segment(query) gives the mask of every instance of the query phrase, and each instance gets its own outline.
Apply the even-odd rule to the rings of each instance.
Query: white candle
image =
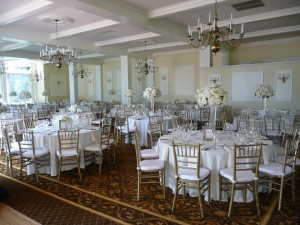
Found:
[[[200,18],[198,18],[198,29],[200,26]]]
[[[202,20],[201,22],[200,28],[201,30],[201,35],[203,33]]]
[[[191,34],[190,25],[188,27],[188,34],[190,35]]]
[[[245,33],[244,32],[244,23],[242,23],[241,28],[241,34]]]
[[[211,13],[209,13],[209,23],[211,23]]]

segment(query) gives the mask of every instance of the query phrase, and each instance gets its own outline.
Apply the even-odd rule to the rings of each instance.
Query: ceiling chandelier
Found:
[[[146,47],[147,41],[145,41],[145,57],[140,59],[138,62],[139,63],[136,63],[134,68],[137,73],[142,73],[148,76],[149,72],[153,73],[157,72],[158,68],[159,67],[156,67],[152,61],[149,62],[147,58],[147,54]]]
[[[58,23],[62,23],[63,21],[59,19],[52,19],[51,22],[56,24],[56,43],[57,41],[56,49],[52,49],[52,46],[49,50],[46,44],[46,48],[41,50],[40,53],[40,57],[44,65],[45,64],[50,64],[54,65],[58,68],[61,68],[63,64],[66,65],[70,65],[71,62],[76,59],[76,52],[75,52],[68,47],[67,49],[61,48],[62,49],[59,48],[58,39],[58,34],[57,27]]]
[[[6,72],[6,66],[4,60],[1,60],[0,67],[0,74],[5,74]]]
[[[76,68],[73,74],[74,77],[80,77],[82,79],[85,77],[90,77],[92,75],[91,72],[89,72],[86,68],[85,70],[82,66],[82,52],[80,52],[81,56],[80,54],[80,63],[81,61],[80,69]]]
[[[234,26],[232,22],[232,15],[231,13],[231,18],[228,26],[225,30],[221,30],[218,26],[217,4],[217,0],[215,0],[215,17],[213,21],[213,23],[211,23],[211,13],[209,13],[208,31],[206,32],[203,31],[202,21],[198,18],[198,26],[197,28],[198,32],[197,36],[197,40],[194,41],[193,33],[191,30],[190,26],[188,26],[188,33],[189,31],[188,38],[189,36],[191,46],[195,48],[199,48],[202,50],[206,48],[209,44],[212,51],[212,52],[217,53],[220,49],[220,45],[222,41],[222,43],[227,48],[233,47],[234,48],[240,46],[241,43],[244,36],[244,23],[241,24],[241,31],[238,38],[237,36],[236,38],[235,30]]]

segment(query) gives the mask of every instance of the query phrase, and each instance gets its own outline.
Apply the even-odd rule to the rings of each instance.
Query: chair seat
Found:
[[[60,155],[61,157],[65,157],[78,156],[77,150],[75,149],[70,149],[66,150],[62,150],[61,154],[61,156],[59,150],[57,150],[57,154],[60,158]]]
[[[208,169],[203,167],[201,167],[200,170],[200,178],[197,178],[197,175],[196,170],[184,169],[180,169],[178,170],[178,174],[180,179],[191,180],[197,181],[198,180],[202,180],[206,178],[210,173]]]
[[[157,159],[153,160],[144,160],[140,162],[140,168],[136,168],[141,170],[144,171],[160,170],[164,168],[164,161]]]
[[[108,146],[103,144],[102,144],[100,149],[100,145],[99,143],[96,143],[89,145],[84,148],[84,150],[89,151],[98,151],[106,149]]]
[[[245,182],[254,181],[255,179],[255,172],[254,174],[251,170],[237,171],[236,172],[236,180],[234,180],[234,168],[225,168],[220,170],[220,175],[228,179],[232,182],[234,183],[237,182]]]
[[[144,159],[155,158],[159,158],[159,154],[153,149],[143,149],[145,150],[141,150],[141,157]]]
[[[47,148],[43,147],[39,148],[35,148],[35,153],[36,157],[41,157],[46,155],[49,154],[49,150]],[[32,158],[33,156],[33,151],[29,149],[27,150],[25,152],[24,151],[22,155],[24,156],[22,157],[28,158]]]
[[[265,173],[267,173],[274,176],[281,176],[290,174],[292,172],[292,168],[288,166],[286,166],[285,171],[285,175],[282,170],[283,169],[283,165],[281,163],[277,162],[273,162],[267,165],[262,165],[259,167],[259,171]]]

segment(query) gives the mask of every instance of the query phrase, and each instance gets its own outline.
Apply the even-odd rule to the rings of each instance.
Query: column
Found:
[[[120,56],[121,66],[121,71],[120,73],[121,79],[120,78],[121,83],[121,98],[122,104],[128,104],[128,99],[124,94],[127,89],[132,89],[131,84],[132,77],[132,73],[129,72],[131,71],[130,58],[126,55],[122,56]]]
[[[73,74],[75,70],[76,66],[76,63],[73,63],[69,65],[69,80],[70,96],[70,104],[75,104],[78,100],[78,81],[77,77],[74,77]]]

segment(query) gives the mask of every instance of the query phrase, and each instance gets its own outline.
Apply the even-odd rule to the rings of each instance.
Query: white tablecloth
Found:
[[[140,136],[140,142],[141,146],[148,146],[148,133],[149,118],[145,116],[130,116],[129,118],[128,116],[129,129],[135,129],[135,127],[139,130]],[[177,118],[175,117],[177,116],[163,116],[163,132],[166,133],[167,133],[169,128],[172,128],[172,120]]]
[[[34,130],[35,144],[36,147],[40,147],[44,146],[50,150],[50,167],[47,168],[47,171],[45,171],[45,168],[41,168],[41,173],[44,173],[51,174],[51,176],[56,176],[58,173],[58,163],[57,159],[56,152],[59,148],[58,134],[56,130],[56,132],[50,132],[49,130],[48,135],[45,131],[41,132],[35,131]],[[79,139],[80,159],[80,166],[81,168],[85,168],[84,156],[84,147],[92,143],[93,142],[97,141],[99,135],[98,133],[99,131],[94,129],[90,130],[91,129],[80,129]],[[62,171],[65,170],[70,170],[76,167],[76,165],[68,165],[62,167]],[[32,167],[30,165],[28,169],[28,174],[32,174],[34,172]]]
[[[222,137],[220,134],[220,141],[216,148],[217,149],[211,148],[207,150],[201,150],[201,166],[205,167],[210,170],[211,176],[211,200],[219,200],[219,173],[220,169],[233,167],[233,151],[223,146],[232,146],[234,143],[231,133],[231,136],[227,134]],[[172,147],[172,135],[163,135],[159,140],[156,149],[159,154],[160,158],[165,161],[166,171],[166,187],[170,187],[174,192],[175,188],[175,169],[173,152]],[[261,158],[261,163],[267,164],[271,161],[273,161],[274,153],[274,146],[271,140],[261,140],[262,143],[264,143]],[[201,143],[201,149],[205,149],[202,147],[209,147],[213,146],[213,141],[203,141],[203,136],[201,132],[196,132],[196,134],[191,137],[190,144]],[[234,201],[240,202],[243,201],[241,193],[236,193]],[[187,193],[191,196],[197,196],[197,193],[195,189],[187,189]],[[252,194],[248,192],[247,201],[252,201]],[[223,194],[222,201],[226,201],[228,197]]]

